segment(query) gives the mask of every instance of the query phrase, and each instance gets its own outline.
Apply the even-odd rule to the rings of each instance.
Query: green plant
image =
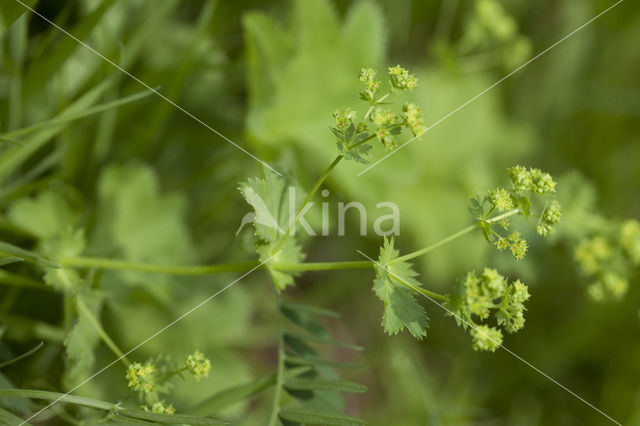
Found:
[[[404,128],[418,136],[424,127],[420,109],[413,103],[404,103],[401,115],[381,108],[395,92],[413,88],[417,83],[416,77],[398,66],[389,69],[389,92],[376,99],[376,92],[381,86],[373,69],[363,69],[359,77],[364,86],[360,97],[368,103],[368,110],[359,121],[354,109],[348,108],[334,113],[335,125],[332,129],[340,153],[315,183],[302,201],[296,200],[295,215],[291,221],[287,215],[291,208],[284,201],[292,179],[265,170],[265,179],[251,179],[240,186],[241,193],[255,211],[255,242],[259,260],[223,265],[201,266],[175,266],[125,262],[101,258],[83,257],[82,231],[68,231],[74,214],[56,194],[45,193],[32,202],[45,204],[63,218],[53,228],[32,229],[44,239],[40,252],[51,260],[38,261],[54,268],[45,269],[45,281],[59,291],[72,293],[87,324],[78,323],[78,332],[88,337],[92,328],[98,332],[91,345],[100,337],[126,363],[129,388],[138,391],[143,410],[172,415],[176,410],[162,398],[171,388],[168,379],[187,370],[197,379],[208,374],[210,363],[199,351],[189,356],[184,366],[179,368],[165,358],[130,364],[96,319],[100,298],[81,286],[83,279],[76,269],[96,268],[181,274],[204,274],[249,270],[263,265],[273,279],[278,318],[278,366],[274,384],[275,394],[270,423],[275,426],[278,420],[303,423],[358,424],[360,420],[339,413],[344,406],[340,393],[366,391],[365,387],[339,378],[334,369],[358,367],[325,359],[312,347],[317,344],[345,345],[333,341],[327,330],[315,318],[319,316],[336,317],[334,312],[310,306],[283,302],[281,294],[302,272],[311,270],[370,269],[375,270],[374,291],[384,305],[382,324],[387,334],[395,334],[406,328],[418,340],[426,336],[428,321],[425,309],[414,297],[421,296],[441,303],[462,327],[471,333],[474,349],[494,351],[501,345],[503,337],[497,326],[511,333],[524,327],[524,303],[529,297],[527,287],[518,280],[512,283],[493,269],[486,269],[478,276],[472,271],[456,285],[452,293],[445,295],[423,288],[409,262],[477,229],[481,230],[489,243],[500,251],[509,248],[516,259],[523,259],[528,245],[518,230],[510,231],[509,219],[515,216],[538,217],[537,233],[544,236],[552,234],[560,218],[559,203],[552,198],[556,184],[547,173],[518,166],[509,169],[511,189],[498,188],[471,200],[470,210],[475,223],[427,247],[402,256],[395,247],[393,238],[384,240],[378,260],[339,262],[305,263],[302,248],[295,238],[295,228],[310,201],[329,174],[343,159],[365,162],[371,139],[376,139],[388,149],[393,149]],[[18,203],[14,208],[22,226],[28,229],[30,222],[17,212],[27,209]],[[285,321],[298,327],[303,333],[289,331]],[[88,344],[86,337],[81,344]]]

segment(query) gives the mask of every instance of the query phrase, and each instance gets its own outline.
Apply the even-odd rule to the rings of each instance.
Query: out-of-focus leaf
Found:
[[[183,196],[176,194],[161,194],[159,181],[151,168],[142,164],[131,163],[123,166],[113,166],[106,168],[100,179],[99,192],[102,205],[106,214],[105,220],[109,223],[109,228],[114,245],[120,249],[125,259],[143,262],[167,262],[178,264],[193,261],[194,255],[190,237],[184,223],[186,204]]]
[[[41,239],[49,238],[57,234],[71,226],[75,223],[76,216],[64,198],[58,193],[51,191],[45,191],[32,198],[26,198],[15,201],[10,207],[8,213],[8,217],[13,223]]]
[[[302,424],[318,424],[325,425],[352,426],[364,425],[367,423],[360,419],[338,413],[334,413],[306,408],[298,407],[283,407],[279,412],[280,417],[287,421]]]
[[[100,339],[100,338],[90,320],[79,309],[77,319],[75,324],[66,338],[64,344],[66,349],[67,359],[67,363],[65,373],[65,379],[67,386],[71,387],[77,384],[88,375],[95,359],[94,350]],[[99,318],[103,301],[103,297],[94,291],[82,290],[80,296],[95,318]]]
[[[25,6],[16,1],[3,1],[0,5],[0,36],[2,36],[9,27],[21,16],[25,13],[30,12]],[[33,7],[37,0],[21,0],[25,5],[29,7]]]

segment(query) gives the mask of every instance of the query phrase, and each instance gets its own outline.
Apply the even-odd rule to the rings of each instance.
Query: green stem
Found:
[[[78,311],[84,315],[105,343],[112,351],[126,366],[130,366],[130,362],[124,355],[124,353],[111,338],[104,329],[80,296],[81,295],[77,295],[76,300]]]
[[[392,264],[397,262],[406,261],[421,256],[434,250],[466,234],[471,232],[477,228],[479,224],[484,222],[489,223],[494,223],[519,213],[519,209],[514,209],[505,213],[486,220],[480,221],[461,230],[435,243],[424,248],[394,259],[390,263]]]
[[[244,272],[256,267],[260,263],[257,261],[249,261],[236,263],[215,265],[163,265],[143,263],[103,258],[90,257],[65,258],[61,262],[65,267],[84,268],[91,268],[134,271],[157,273],[176,275],[206,275],[218,273],[233,272]]]
[[[275,253],[282,248],[282,246],[286,240],[294,231],[296,225],[302,215],[303,211],[306,206],[310,201],[329,174],[340,162],[344,157],[339,154],[329,166],[316,181],[307,195],[296,215],[293,220],[290,224],[288,230],[282,237],[278,243],[273,250],[273,253]]]
[[[414,285],[406,281],[401,279],[393,274],[397,281],[410,289],[423,295],[429,298],[441,301],[447,301],[448,299],[446,296]]]
[[[273,265],[273,269],[280,271],[312,271],[333,270],[356,269],[369,269],[374,267],[374,263],[370,261],[345,261],[341,262],[309,262],[288,264],[282,263]]]
[[[276,426],[279,412],[281,395],[284,382],[285,364],[284,366],[285,356],[284,327],[281,310],[281,301],[278,288],[276,287],[274,282],[274,289],[276,308],[276,318],[278,338],[278,364],[275,387],[274,398],[272,406],[270,418],[268,426]]]

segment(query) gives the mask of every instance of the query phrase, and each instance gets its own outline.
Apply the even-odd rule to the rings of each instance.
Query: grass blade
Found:
[[[179,414],[161,414],[137,410],[121,408],[119,405],[109,402],[55,392],[37,390],[15,389],[0,389],[0,396],[11,396],[24,398],[54,401],[59,400],[59,402],[73,404],[105,411],[114,412],[121,416],[128,417],[134,419],[145,420],[167,424],[213,425],[225,424],[229,423],[222,420]]]
[[[76,113],[60,115],[51,119],[42,121],[33,125],[5,133],[0,138],[8,141],[12,139],[46,127],[64,124],[74,121],[99,113],[136,101],[152,94],[153,92],[149,90],[145,90],[129,96],[92,107]]]
[[[6,254],[21,258],[28,262],[51,268],[61,268],[61,266],[54,262],[41,257],[29,251],[20,248],[11,244],[4,242],[0,241],[0,254]]]

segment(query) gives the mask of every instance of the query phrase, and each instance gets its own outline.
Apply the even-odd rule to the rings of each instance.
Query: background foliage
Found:
[[[595,303],[586,295],[587,282],[573,260],[574,247],[595,215],[610,221],[640,217],[640,88],[637,76],[640,65],[640,8],[633,1],[624,3],[363,176],[359,163],[342,164],[326,182],[331,202],[361,200],[373,213],[379,201],[394,201],[401,209],[401,234],[395,244],[406,252],[429,244],[468,224],[467,200],[475,194],[505,183],[505,168],[518,163],[547,170],[556,177],[565,213],[560,231],[551,243],[536,240],[527,258],[515,264],[508,254],[492,252],[479,235],[467,236],[415,263],[420,279],[432,289],[446,291],[467,271],[488,265],[527,281],[531,292],[525,329],[505,339],[506,346],[624,424],[640,424],[640,281],[636,267],[628,294],[617,302]],[[421,84],[411,93],[431,124],[613,3],[603,0],[503,1],[504,13],[483,14],[475,1],[343,1],[315,0],[216,2],[167,0],[31,1],[27,3],[248,150],[294,174],[307,189],[335,155],[330,112],[348,105],[358,89],[357,74],[362,66],[383,67],[400,63],[415,71]],[[224,263],[248,259],[252,250],[246,238],[233,235],[247,209],[237,184],[261,173],[260,165],[86,49],[16,3],[6,0],[0,6],[0,234],[3,241],[53,256],[83,254],[141,262],[179,264]],[[335,337],[366,348],[360,354],[336,348],[331,357],[368,366],[344,375],[367,385],[369,391],[348,396],[345,411],[375,424],[603,424],[600,415],[505,352],[474,353],[464,333],[434,305],[424,302],[431,319],[428,338],[417,342],[407,333],[388,337],[380,326],[382,309],[371,289],[372,271],[306,272],[285,295],[291,299],[337,310],[343,318],[323,321]],[[42,268],[20,262],[0,268],[0,360],[9,360],[44,341],[42,349],[0,371],[1,385],[65,391],[114,358],[64,289],[70,279],[90,282],[81,298],[121,349],[129,349],[237,276],[182,277],[119,271],[81,275],[70,269],[64,277],[43,275]],[[268,416],[272,395],[268,392],[221,409],[201,404],[219,390],[273,373],[276,363],[274,310],[268,277],[262,271],[251,275],[129,356],[138,362],[162,353],[180,360],[197,348],[212,360],[210,380],[177,382],[171,398],[179,412],[232,418],[238,424],[259,424]],[[333,234],[307,242],[308,261],[359,259],[356,249],[373,255],[382,241],[371,232],[374,218],[370,215],[369,236],[359,237],[357,220],[347,230],[347,239]],[[116,365],[75,393],[113,402],[129,397],[122,365]],[[58,405],[44,424],[66,424],[73,417],[88,420],[96,413]],[[0,404],[21,415],[31,411],[23,400],[0,398]],[[373,158],[383,155],[382,147],[374,148]],[[310,220],[319,226],[319,211]]]

